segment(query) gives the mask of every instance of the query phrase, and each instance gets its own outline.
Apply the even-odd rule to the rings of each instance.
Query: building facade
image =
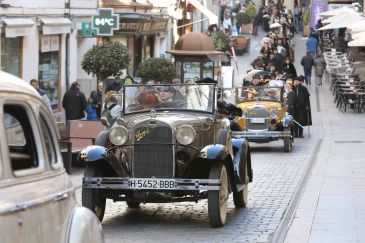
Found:
[[[47,92],[50,99],[52,108],[55,113],[62,111],[61,104],[63,95],[70,83],[77,80],[90,80],[93,78],[81,70],[80,62],[83,55],[96,41],[95,37],[89,38],[79,38],[78,29],[82,29],[82,22],[90,19],[96,12],[98,4],[97,0],[39,0],[35,1],[9,0],[2,0],[0,6],[1,24],[1,61],[0,59],[1,70],[8,72],[25,80],[39,79],[41,88]]]

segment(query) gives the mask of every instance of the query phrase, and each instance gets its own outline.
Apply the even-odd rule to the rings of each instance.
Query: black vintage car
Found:
[[[232,191],[235,207],[246,207],[248,196],[248,185],[252,180],[252,175],[250,150],[246,139],[232,139],[230,134],[233,120],[228,117],[234,117],[234,105],[225,107],[225,116],[217,111],[216,84],[186,84],[184,85],[157,85],[147,86],[143,85],[127,86],[119,93],[121,102],[115,108],[120,110],[120,115],[108,131],[103,132],[95,139],[98,145],[86,147],[81,153],[81,158],[88,164],[83,179],[82,204],[92,210],[102,220],[104,216],[106,197],[117,201],[125,201],[129,207],[139,207],[140,203],[163,203],[189,201],[196,201],[208,198],[208,211],[210,222],[213,227],[219,227],[225,225],[227,210],[227,200]],[[171,92],[168,96],[163,92]],[[233,110],[228,109],[233,106]]]

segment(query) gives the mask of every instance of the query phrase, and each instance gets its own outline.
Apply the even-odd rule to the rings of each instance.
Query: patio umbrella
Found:
[[[365,20],[365,18],[358,14],[357,13],[353,14],[348,13],[340,16],[338,16],[337,20],[334,21],[329,24],[322,27],[318,30],[325,30],[332,29],[345,28],[349,25],[355,22],[359,22],[360,21]]]
[[[327,11],[323,12],[318,15],[322,16],[333,16],[341,14],[344,12],[350,11],[351,9],[345,6],[346,7],[343,7]]]
[[[351,37],[354,41],[356,39],[365,38],[365,30],[361,32],[352,33],[351,36]]]
[[[359,21],[352,23],[347,26],[347,28],[351,29],[352,32],[358,32],[365,31],[365,20],[360,20],[362,21]]]
[[[273,43],[273,40],[269,37],[264,37],[261,42],[262,46],[264,43]]]
[[[365,46],[365,37],[361,37],[363,38],[356,39],[352,41],[348,42],[348,46],[352,47],[357,46]]]
[[[281,24],[277,23],[274,23],[270,25],[270,29],[275,28],[277,28],[281,27]]]

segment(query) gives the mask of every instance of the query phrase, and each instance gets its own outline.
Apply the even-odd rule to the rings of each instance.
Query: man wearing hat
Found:
[[[295,77],[294,80],[294,101],[295,99],[294,108],[294,113],[293,111],[294,120],[300,124],[301,126],[295,123],[294,132],[295,137],[303,137],[303,126],[308,126],[312,125],[311,114],[310,101],[309,96],[310,98],[310,95],[306,87],[303,86],[304,77],[301,74],[299,77]]]

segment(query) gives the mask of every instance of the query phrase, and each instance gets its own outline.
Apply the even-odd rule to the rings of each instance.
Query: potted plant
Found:
[[[146,82],[150,80],[154,80],[157,82],[170,82],[176,76],[175,67],[173,63],[169,60],[164,58],[151,58],[139,64],[137,71],[137,76],[141,77],[143,82]]]
[[[249,31],[253,28],[251,28],[253,21],[253,20],[247,13],[243,12],[239,12],[238,14],[237,12],[236,19],[237,23],[241,25],[241,33],[251,33],[251,31]]]
[[[225,52],[226,51],[230,41],[228,36],[222,31],[213,31],[211,37],[212,39],[216,50],[219,51]]]
[[[307,8],[304,13],[303,18],[303,36],[305,36],[305,37],[309,36],[310,31],[309,24],[310,16],[310,12],[309,8]]]

